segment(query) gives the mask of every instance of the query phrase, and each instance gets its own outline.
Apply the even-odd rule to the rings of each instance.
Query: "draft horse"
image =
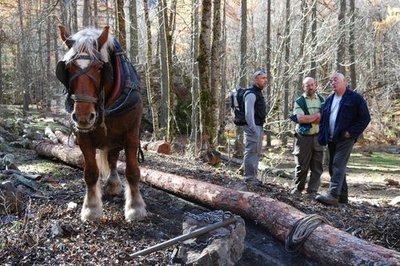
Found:
[[[86,185],[86,192],[81,212],[81,220],[99,220],[102,216],[103,205],[100,184],[102,177],[104,181],[104,190],[106,194],[113,196],[119,194],[122,190],[122,184],[117,172],[117,162],[120,151],[124,149],[126,157],[126,165],[125,174],[127,182],[125,189],[125,220],[130,221],[143,219],[147,215],[144,202],[139,189],[140,170],[138,165],[137,154],[140,143],[139,136],[139,130],[143,110],[137,73],[125,55],[118,42],[109,32],[109,26],[104,27],[102,31],[94,29],[84,29],[71,36],[66,31],[63,26],[59,26],[60,37],[69,50],[57,65],[56,70],[57,77],[64,85],[66,89],[66,110],[71,113],[72,124],[76,130],[77,140],[84,157],[84,178]],[[96,150],[99,151],[96,161]]]

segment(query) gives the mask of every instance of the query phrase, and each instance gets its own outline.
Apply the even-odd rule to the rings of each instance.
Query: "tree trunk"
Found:
[[[176,7],[176,0],[172,0],[170,10],[171,10],[168,23],[164,23],[165,28],[167,49],[168,63],[169,66],[168,69],[169,82],[167,94],[168,113],[167,124],[167,131],[166,140],[170,142],[174,139],[176,133],[175,112],[175,100],[174,77],[174,70],[172,57],[173,51],[173,45],[172,47],[173,42],[172,38],[175,27]],[[167,0],[162,0],[164,3],[164,7],[163,11],[165,20],[163,21],[167,22]]]
[[[337,54],[337,60],[336,65],[337,71],[343,74],[344,76],[346,73],[345,66],[345,22],[346,4],[346,0],[339,0],[340,4],[339,10],[338,21],[338,33],[339,39],[338,37]]]
[[[285,34],[284,45],[285,55],[284,86],[284,91],[283,114],[283,119],[284,119],[288,118],[289,110],[288,111],[289,101],[289,88],[290,84],[289,83],[290,79],[289,75],[290,67],[290,40],[291,42],[290,33],[290,16],[291,12],[290,5],[290,0],[286,0],[286,17]],[[287,145],[287,135],[288,123],[284,123],[283,125],[283,129],[281,135],[282,146],[283,145]]]
[[[91,16],[90,17],[89,6],[90,5],[89,0],[84,0],[83,3],[83,7],[82,26],[84,27],[88,27],[90,25],[90,21],[89,20]]]
[[[247,0],[241,0],[241,22],[240,43],[240,84],[239,82],[240,87],[246,87],[247,85]]]
[[[201,142],[202,144],[201,151],[210,151],[213,137],[214,137],[215,128],[211,110],[215,104],[213,95],[211,95],[210,78],[210,47],[211,43],[210,39],[211,35],[211,21],[212,13],[211,15],[212,4],[211,0],[203,0],[202,3],[201,30],[199,40],[199,54],[198,59],[200,90],[200,120]]]
[[[214,97],[214,103],[224,102],[225,95],[222,95],[221,90],[221,69],[220,64],[221,48],[221,13],[220,15],[221,7],[221,0],[213,0],[213,31],[211,51],[211,70],[210,74],[211,88],[211,93]],[[215,104],[212,110],[213,117],[213,121],[216,121],[215,126],[216,132],[212,135],[219,136],[219,130],[222,126],[219,120],[220,106],[221,105]],[[218,145],[217,137],[212,140],[214,146]]]
[[[133,64],[137,65],[139,61],[138,54],[139,56],[139,47],[138,30],[137,9],[137,5],[136,0],[130,0],[129,16],[130,24],[130,58]],[[148,9],[147,5],[144,8]],[[146,20],[146,24],[148,23]],[[147,37],[148,39],[148,34]]]
[[[272,86],[271,85],[272,80],[271,73],[271,1],[273,0],[268,0],[267,7],[267,20],[266,41],[266,70],[268,82],[267,81],[266,96],[266,103],[267,101],[266,111],[269,115],[271,98],[271,93],[270,91]],[[271,133],[271,127],[268,122],[269,122],[269,118],[267,114],[266,136],[266,144],[267,148],[272,146]]]
[[[219,115],[218,119],[219,123],[219,129],[217,137],[217,141],[218,145],[227,146],[227,140],[225,134],[225,127],[227,123],[227,116],[229,116],[226,111],[226,90],[227,86],[226,65],[226,45],[227,41],[226,24],[226,0],[224,0],[222,9],[223,19],[221,27],[222,32],[221,43],[222,50],[220,55],[221,61],[221,85],[219,105]]]
[[[284,241],[295,223],[306,216],[304,213],[289,205],[271,198],[259,195],[255,193],[239,191],[220,186],[150,169],[141,166],[141,181],[184,198],[219,209],[227,210],[247,218],[266,228],[269,232],[281,241]],[[375,265],[397,265],[400,260],[400,253],[362,240],[329,225],[323,223],[313,231],[300,250],[309,257],[324,265]],[[39,155],[51,158],[57,158],[68,164],[83,168],[83,158],[79,148],[67,148],[60,145],[53,145],[49,142],[43,141],[38,144],[35,149]],[[118,162],[118,170],[122,175],[125,170],[125,163]]]
[[[115,7],[116,19],[115,17],[116,25],[116,34],[119,41],[123,50],[126,51],[127,46],[126,41],[125,19],[124,10],[123,11],[124,6],[124,0],[115,0]]]
[[[247,0],[241,0],[241,21],[240,44],[240,77],[239,86],[243,88],[247,87]],[[244,147],[243,140],[244,142],[244,132],[242,126],[235,126],[235,133],[234,156],[236,157],[240,157],[243,155]]]
[[[159,121],[159,107],[160,103],[159,100],[159,96],[156,91],[153,81],[153,72],[152,41],[151,26],[148,13],[148,4],[147,0],[144,0],[144,13],[145,21],[147,32],[147,52],[146,73],[146,80],[147,94],[150,108],[152,116],[153,132],[153,138],[157,140],[160,136]]]
[[[197,62],[199,39],[199,0],[192,0],[192,30],[191,53],[191,76],[192,74],[191,83],[192,84],[191,91],[191,102],[192,106],[191,117],[191,130],[190,139],[192,147],[192,154],[195,155],[197,154],[197,149],[199,146],[199,133],[198,135],[199,129],[199,71]]]
[[[311,68],[309,76],[315,78],[316,78],[317,74],[316,58],[317,50],[317,2],[318,1],[314,0],[311,8],[312,12],[311,34],[311,61],[310,69]]]
[[[165,129],[167,128],[168,114],[168,105],[167,103],[168,99],[169,83],[170,85],[169,78],[170,80],[169,74],[169,70],[167,46],[166,27],[167,20],[164,16],[164,2],[160,0],[158,3],[159,10],[158,11],[159,29],[160,29],[159,33],[159,37],[160,53],[159,52],[160,59],[161,77],[160,81],[161,85],[160,116],[160,127]]]
[[[300,64],[299,75],[297,85],[297,91],[295,90],[294,89],[295,95],[301,95],[303,92],[302,86],[302,82],[304,78],[305,68],[305,62],[306,60],[304,54],[304,50],[306,43],[306,36],[308,25],[308,9],[307,0],[302,0],[301,2],[302,14],[302,27],[299,45],[299,52],[298,59],[301,63]]]
[[[351,20],[349,32],[349,45],[350,65],[351,89],[356,90],[357,86],[356,64],[355,47],[355,32],[356,28],[355,21],[355,2],[354,0],[350,0],[350,16]]]

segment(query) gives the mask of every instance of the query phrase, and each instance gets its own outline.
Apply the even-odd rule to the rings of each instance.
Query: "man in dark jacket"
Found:
[[[331,177],[328,192],[322,194],[317,196],[316,200],[325,204],[332,205],[338,205],[338,203],[348,203],[348,197],[346,177],[346,169],[352,148],[357,139],[365,129],[371,120],[367,105],[362,96],[348,88],[343,74],[337,72],[332,75],[330,79],[331,86],[334,93],[326,99],[322,113],[320,123],[320,130],[318,136],[318,140],[321,145],[328,145],[329,155],[329,173]]]

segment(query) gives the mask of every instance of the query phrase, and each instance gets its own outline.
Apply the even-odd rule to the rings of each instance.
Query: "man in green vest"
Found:
[[[308,172],[310,171],[310,175],[306,191],[307,194],[314,195],[316,194],[320,185],[320,178],[323,171],[323,148],[318,142],[319,122],[324,101],[323,97],[316,93],[316,83],[314,79],[310,77],[306,77],[303,81],[303,86],[304,94],[295,100],[292,120],[296,122],[296,126],[294,150],[293,152],[296,164],[295,171],[295,185],[291,192],[294,195],[300,195],[305,188],[307,181]]]

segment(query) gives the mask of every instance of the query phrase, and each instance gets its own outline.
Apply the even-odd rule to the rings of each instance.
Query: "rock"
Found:
[[[396,206],[400,206],[400,196],[398,196],[394,198],[389,202],[389,205]]]
[[[245,227],[244,220],[240,217],[236,215],[236,224],[232,224],[227,227],[221,227],[213,231],[195,238],[184,241],[182,247],[181,245],[173,258],[175,262],[183,263],[185,265],[208,265],[212,266],[217,265],[225,266],[234,265],[240,260],[244,249]],[[187,234],[199,228],[222,221],[222,216],[225,214],[221,211],[213,211],[215,212],[204,213],[199,215],[187,214],[186,215],[183,225],[183,233]]]

